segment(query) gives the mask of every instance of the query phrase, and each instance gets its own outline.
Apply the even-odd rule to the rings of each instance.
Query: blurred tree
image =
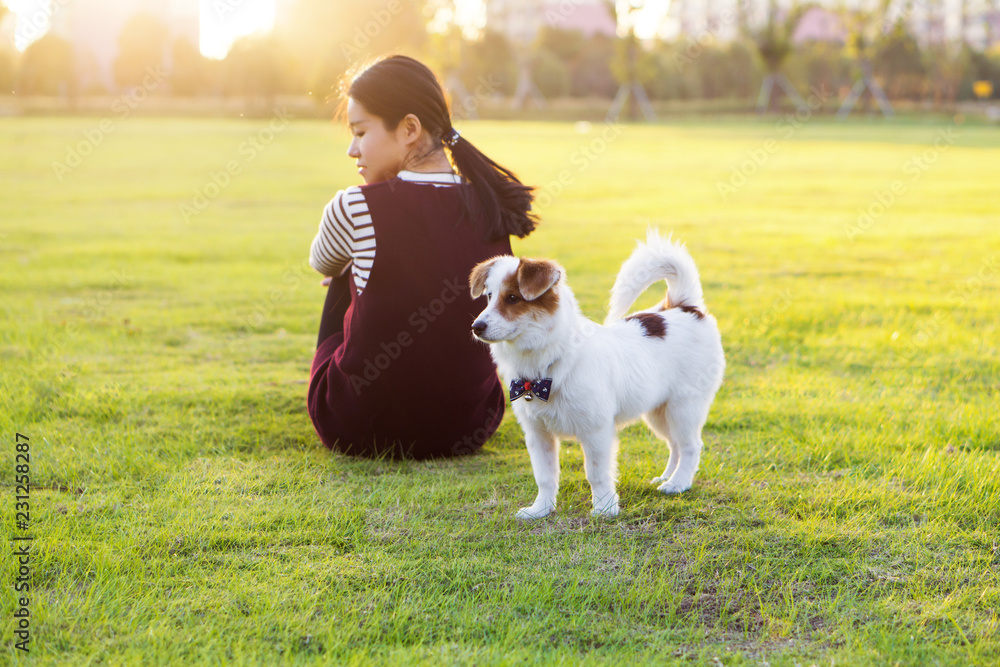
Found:
[[[565,94],[576,96],[612,96],[617,88],[615,76],[611,69],[611,63],[615,56],[615,46],[614,41],[598,33],[588,39],[579,30],[566,30],[545,26],[540,30],[536,43],[536,49],[556,58],[565,66],[569,87]],[[541,77],[539,66],[536,62],[534,76]],[[548,76],[552,76],[554,71],[550,66]],[[539,85],[544,91],[545,86]]]
[[[942,108],[953,103],[957,98],[963,71],[966,65],[964,51],[962,42],[951,43],[947,41],[946,25],[952,9],[945,0],[924,0],[921,40],[924,44],[924,62],[928,75],[928,87],[936,108]]]
[[[890,97],[897,99],[918,99],[922,96],[923,80],[926,70],[923,64],[921,50],[916,40],[907,29],[903,21],[899,19],[887,33],[881,36],[874,45],[873,64],[873,72],[885,82]]]
[[[575,62],[581,56],[587,45],[587,40],[579,30],[566,30],[544,25],[539,32],[536,42],[538,47],[547,51],[568,65]]]
[[[172,46],[172,64],[170,82],[172,94],[179,96],[194,96],[209,92],[210,82],[208,59],[201,54],[199,49],[188,40],[183,38],[175,41]]]
[[[430,34],[423,50],[423,62],[442,79],[446,92],[454,97],[465,95],[467,92],[462,75],[467,66],[462,57],[462,52],[465,41],[458,26],[449,24],[444,31],[438,31]]]
[[[655,56],[645,52],[635,33],[634,26],[635,22],[634,15],[645,6],[643,0],[630,0],[619,8],[619,3],[610,0],[606,0],[606,5],[618,26],[628,25],[627,34],[616,42],[615,56],[612,61],[611,70],[620,85],[607,115],[608,120],[617,119],[624,107],[628,103],[628,117],[632,119],[638,118],[637,107],[641,109],[647,121],[655,120],[656,116],[643,85],[652,81],[656,74]]]
[[[74,77],[74,54],[72,44],[50,32],[30,44],[22,55],[18,81],[18,89],[27,94],[50,95],[66,95],[72,98],[75,94],[76,83]]]
[[[565,97],[569,94],[571,87],[570,71],[565,62],[555,53],[546,49],[541,49],[536,51],[532,66],[532,78],[542,95],[547,99]]]
[[[131,17],[125,24],[119,36],[119,55],[113,65],[114,80],[122,87],[135,87],[140,85],[150,69],[154,69],[163,64],[168,42],[169,29],[165,23],[158,18],[147,13],[138,13]]]
[[[726,64],[725,69],[729,79],[726,97],[738,99],[749,99],[758,86],[762,76],[759,67],[756,66],[754,56],[754,44],[744,39],[737,39],[726,45]]]
[[[255,101],[260,101],[265,112],[274,107],[275,97],[280,93],[290,91],[286,75],[291,69],[291,59],[284,47],[274,35],[242,37],[235,42],[224,60],[223,69],[225,80],[225,93],[245,96],[249,110],[253,108]]]
[[[705,48],[697,62],[702,82],[702,96],[709,99],[725,97],[731,89],[731,74],[729,70],[730,63],[727,52],[721,45],[713,44],[709,48]]]
[[[988,54],[970,47],[965,47],[965,59],[964,77],[961,85],[960,96],[965,99],[976,99],[973,88],[976,81],[989,81],[992,85],[992,96],[996,97],[1000,92],[1000,57],[991,58]]]
[[[822,41],[808,41],[797,46],[795,58],[790,59],[785,68],[788,78],[801,90],[821,91],[832,99],[842,87],[850,86],[853,81],[853,63],[844,52],[844,44]]]
[[[428,8],[428,12],[433,14],[435,23],[438,29],[429,35],[424,51],[424,62],[440,77],[451,107],[452,113],[464,118],[474,118],[478,116],[479,101],[469,92],[464,74],[469,68],[462,56],[463,46],[465,42],[461,27],[457,22],[457,7],[454,0],[436,0]]]
[[[16,79],[16,56],[13,49],[4,46],[0,46],[0,95],[7,94],[13,91]]]
[[[615,40],[602,34],[595,34],[586,43],[582,52],[571,71],[571,94],[575,96],[590,96],[608,98],[612,98],[618,87],[616,79],[611,69],[611,64],[615,49]]]
[[[16,64],[16,56],[12,48],[6,47],[6,45],[0,45],[0,94],[5,94],[13,89],[15,80]],[[3,2],[0,2],[0,25],[2,25],[9,11]]]
[[[331,2],[327,0],[292,0],[288,5],[276,35],[289,57],[293,67],[303,73],[293,78],[297,87],[304,92],[309,91],[319,102],[337,94],[337,85],[349,68],[381,55],[394,52],[416,52],[427,43],[425,0],[356,0],[352,2]]]
[[[763,27],[751,35],[764,66],[765,74],[757,100],[757,112],[762,113],[771,109],[775,101],[774,88],[779,87],[797,108],[806,104],[782,70],[793,49],[792,36],[805,8],[796,4],[782,19],[776,0],[770,0],[767,19]]]
[[[461,58],[465,66],[462,74],[464,83],[469,90],[474,90],[486,80],[494,92],[504,95],[512,95],[516,88],[518,72],[516,61],[512,46],[502,33],[486,29],[477,40],[462,42]]]
[[[891,116],[894,112],[879,83],[874,79],[872,60],[876,43],[879,39],[887,18],[891,0],[878,0],[878,6],[874,9],[844,9],[842,16],[843,22],[848,31],[848,36],[845,51],[856,63],[860,74],[838,111],[838,117],[845,118],[850,112],[858,101],[862,100],[865,110],[869,109],[871,99],[876,100],[884,116]]]

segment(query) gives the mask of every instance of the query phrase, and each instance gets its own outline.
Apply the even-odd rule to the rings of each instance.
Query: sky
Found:
[[[200,0],[201,52],[209,57],[223,58],[234,41],[239,37],[255,33],[268,32],[274,25],[276,0]],[[21,50],[47,30],[49,22],[49,13],[46,0],[2,0],[22,22],[15,32],[15,46]],[[475,27],[482,20],[482,0],[457,0],[459,21],[464,21]],[[645,20],[640,20],[639,25],[658,25],[669,3],[664,0],[647,0],[647,9],[640,14]],[[52,0],[57,11],[59,6],[73,0]],[[24,28],[26,22],[30,27]]]
[[[276,10],[276,0],[195,0],[200,3],[201,50],[205,55],[216,58],[223,58],[231,45],[237,38],[248,34],[269,32],[274,25]],[[2,0],[21,20],[14,34],[16,47],[22,50],[32,41],[42,35],[48,27],[49,11],[45,9],[50,3],[57,8],[75,0]],[[671,0],[644,0],[645,7],[637,14],[636,31],[640,38],[653,37],[655,33],[665,27],[664,19]],[[482,0],[456,0],[458,7],[458,19],[476,27],[482,20]],[[133,3],[138,6],[151,0],[108,0],[109,4],[127,5]],[[846,0],[849,6],[870,4],[876,0]],[[944,0],[945,6],[953,9],[958,0]],[[832,5],[839,4],[831,0],[825,0],[823,4]],[[574,0],[560,0],[571,5]],[[628,4],[628,0],[617,0],[622,4]],[[783,4],[791,0],[781,0]]]
[[[200,19],[201,39],[200,49],[204,55],[215,58],[224,58],[233,42],[239,37],[258,32],[265,33],[273,28],[275,16],[275,0],[201,0],[201,15]]]
[[[275,0],[200,0],[201,51],[208,56],[218,58],[224,57],[232,43],[239,37],[258,32],[267,32],[273,27],[275,16]],[[3,0],[5,4],[18,18],[19,23],[14,32],[15,46],[22,51],[30,42],[39,37],[48,29],[50,16],[49,3],[44,0]],[[53,0],[55,11],[70,0]]]

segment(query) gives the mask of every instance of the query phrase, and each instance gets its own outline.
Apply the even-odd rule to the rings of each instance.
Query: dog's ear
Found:
[[[523,298],[528,301],[534,301],[558,283],[562,275],[562,268],[551,260],[541,260],[521,259],[517,272],[518,288]]]
[[[470,289],[472,298],[476,299],[480,297],[484,291],[487,277],[491,268],[501,257],[496,257],[481,262],[475,266],[470,274],[469,281]]]

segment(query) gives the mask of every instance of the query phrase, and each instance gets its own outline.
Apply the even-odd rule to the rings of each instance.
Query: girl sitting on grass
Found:
[[[355,74],[346,87],[346,115],[353,138],[348,150],[366,184],[339,191],[325,209],[310,254],[310,265],[325,276],[329,287],[322,315],[308,394],[308,410],[318,435],[327,447],[356,455],[426,458],[466,454],[478,450],[500,424],[504,409],[504,392],[486,346],[472,339],[471,324],[480,310],[469,295],[468,276],[477,262],[511,252],[509,235],[524,237],[534,229],[531,189],[454,130],[440,82],[426,66],[407,56],[390,56]]]

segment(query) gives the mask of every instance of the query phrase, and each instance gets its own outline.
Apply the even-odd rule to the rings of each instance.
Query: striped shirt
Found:
[[[309,262],[311,267],[325,276],[336,276],[341,274],[348,263],[352,263],[352,273],[357,293],[361,294],[369,280],[376,252],[376,240],[371,218],[361,187],[353,186],[339,192],[325,207],[316,236],[311,245]],[[420,173],[403,170],[396,175],[402,180],[439,187],[447,187],[462,183],[461,177],[452,173]]]

